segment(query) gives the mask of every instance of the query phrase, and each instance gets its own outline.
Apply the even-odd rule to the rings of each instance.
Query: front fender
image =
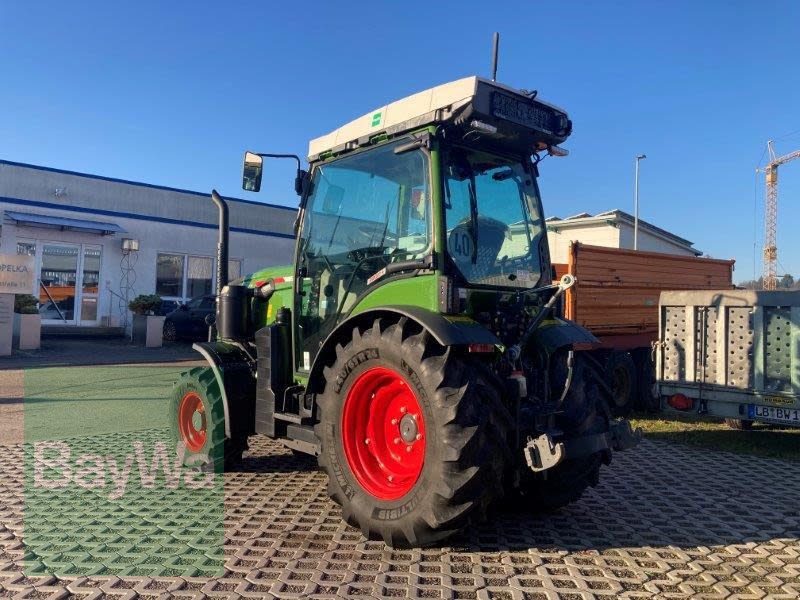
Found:
[[[309,375],[309,391],[318,393],[322,392],[324,378],[322,372],[335,352],[336,345],[340,343],[344,345],[350,341],[353,326],[370,327],[375,320],[382,317],[405,317],[418,323],[442,346],[465,346],[471,344],[489,344],[502,347],[502,342],[489,330],[469,317],[463,316],[443,315],[418,306],[396,305],[388,305],[358,313],[342,322],[324,341],[316,358]]]
[[[253,432],[255,403],[255,370],[249,355],[236,344],[218,341],[193,344],[192,348],[197,351],[205,358],[213,372],[219,386],[223,403],[225,432],[226,439],[236,434],[247,435]]]
[[[576,350],[589,350],[600,346],[600,342],[590,331],[574,322],[558,318],[545,320],[532,335],[530,344],[542,348],[549,354],[568,346]]]

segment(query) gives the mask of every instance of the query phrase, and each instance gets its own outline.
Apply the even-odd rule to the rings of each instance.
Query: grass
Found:
[[[166,366],[133,366],[63,367],[27,370],[24,375],[24,428],[26,441],[47,440],[106,433],[115,433],[165,427],[169,424],[167,420],[169,399],[173,384],[186,367]]]
[[[791,428],[774,425],[755,423],[751,431],[740,431],[729,428],[722,420],[692,416],[656,414],[636,414],[631,418],[632,426],[641,428],[646,438],[678,442],[699,447],[708,448],[740,454],[782,459],[793,462],[800,462],[800,428]]]

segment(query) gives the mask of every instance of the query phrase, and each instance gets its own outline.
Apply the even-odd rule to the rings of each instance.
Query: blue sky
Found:
[[[489,74],[491,32],[502,32],[499,79],[511,85],[539,90],[541,96],[569,110],[575,124],[568,159],[547,159],[540,179],[547,216],[620,209],[632,211],[634,155],[646,152],[641,174],[641,216],[692,241],[711,256],[737,259],[737,281],[754,276],[754,240],[758,272],[763,234],[763,179],[753,174],[771,137],[780,154],[800,148],[799,4],[789,0],[770,2],[602,2],[436,3],[407,0],[403,2],[236,2],[37,3],[2,0],[0,4],[0,158],[197,190],[219,189],[223,194],[294,206],[291,163],[268,165],[261,195],[240,190],[241,155],[244,149],[305,154],[308,140],[393,99],[463,76]],[[800,161],[784,166],[780,172],[779,271],[800,275],[800,237],[794,233],[800,220]]]

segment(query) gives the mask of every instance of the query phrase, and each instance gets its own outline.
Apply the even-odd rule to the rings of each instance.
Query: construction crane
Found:
[[[768,290],[773,290],[777,288],[777,199],[778,168],[777,167],[800,157],[800,150],[781,156],[776,156],[772,139],[768,143],[769,162],[765,168],[760,170],[766,174],[765,228],[765,236],[763,270],[763,289]]]

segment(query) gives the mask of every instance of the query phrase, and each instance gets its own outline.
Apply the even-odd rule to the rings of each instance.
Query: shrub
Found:
[[[24,314],[38,314],[39,312],[37,305],[39,300],[35,296],[29,295],[15,295],[14,311],[15,313]]]
[[[128,307],[134,314],[143,315],[155,315],[159,310],[162,302],[160,296],[153,294],[149,295],[141,294],[130,301]]]

